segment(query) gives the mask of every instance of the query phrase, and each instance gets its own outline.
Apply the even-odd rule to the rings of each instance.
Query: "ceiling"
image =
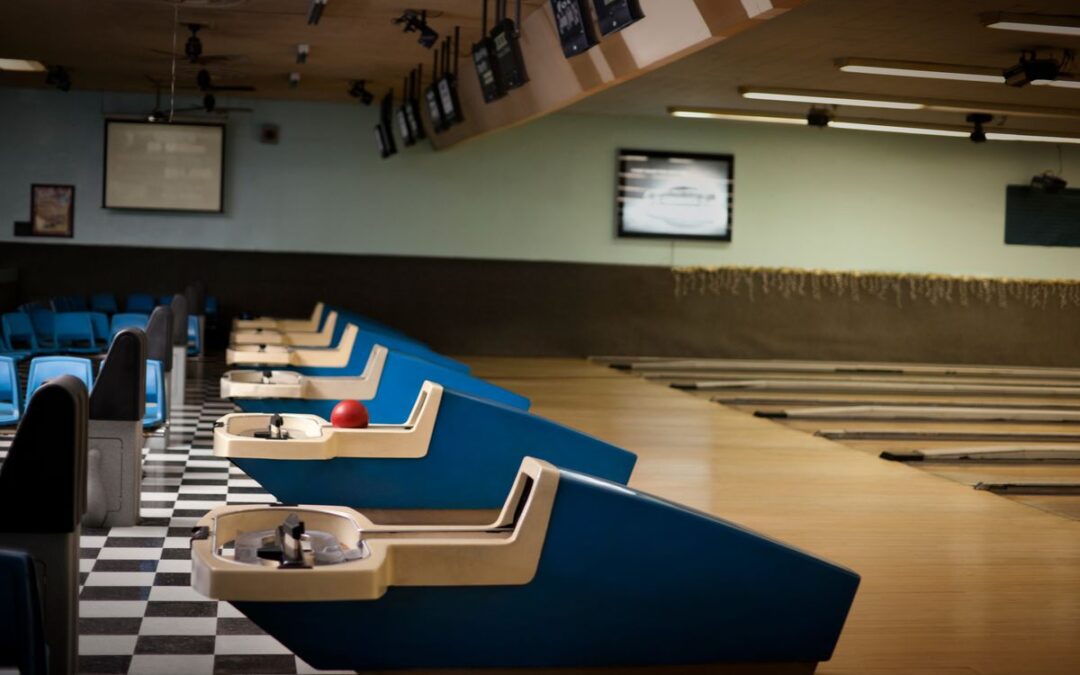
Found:
[[[207,24],[199,33],[206,55],[228,55],[234,58],[209,66],[215,85],[250,84],[258,87],[253,96],[287,99],[347,100],[348,83],[359,78],[374,82],[374,93],[380,94],[390,87],[400,87],[411,69],[422,63],[426,73],[432,68],[432,52],[417,43],[417,33],[406,34],[391,21],[407,8],[429,10],[429,24],[443,36],[452,35],[454,25],[461,25],[463,45],[476,40],[480,30],[481,0],[424,0],[424,4],[410,4],[410,0],[328,0],[319,25],[306,25],[311,0],[8,0],[0,3],[0,58],[27,58],[68,69],[74,88],[84,89],[153,92],[152,81],[169,82],[175,11],[181,23]],[[187,63],[182,55],[189,32],[181,25],[176,44],[179,84],[193,88],[199,66]],[[42,86],[44,74],[0,72],[0,86]],[[301,42],[311,45],[307,64],[296,65],[296,48]],[[523,0],[522,12],[525,16],[548,0]],[[288,73],[300,72],[301,84],[296,90],[288,87]]]
[[[418,63],[430,72],[432,54],[390,22],[408,7],[429,9],[431,25],[443,35],[462,25],[464,44],[479,36],[481,0],[426,0],[424,5],[402,4],[410,0],[329,0],[318,26],[306,25],[310,0],[9,0],[0,4],[0,57],[34,59],[68,68],[75,88],[154,92],[152,81],[169,81],[175,11],[180,21],[207,24],[200,34],[206,54],[234,57],[209,67],[216,85],[249,84],[257,87],[254,97],[345,101],[350,80],[369,79],[376,94],[397,86]],[[1076,0],[989,1],[985,0],[811,0],[744,33],[577,103],[571,112],[665,116],[668,106],[711,107],[804,114],[809,105],[746,100],[737,95],[739,86],[827,90],[879,95],[958,100],[1003,105],[1042,106],[1077,109],[1077,118],[998,117],[994,123],[1017,129],[1052,130],[1080,133],[1080,89],[1026,87],[842,73],[833,64],[838,57],[855,57],[963,64],[1004,68],[1016,62],[1022,49],[1055,47],[1080,50],[1080,37],[1051,36],[985,29],[978,14],[989,11],[1054,14],[1080,13]],[[842,107],[837,115],[941,124],[961,124],[965,114]],[[44,86],[42,73],[0,73],[0,86]],[[178,84],[194,89],[196,67],[180,57],[178,61]],[[302,42],[312,46],[306,65],[295,64],[296,46]],[[526,16],[548,0],[522,0]],[[288,73],[299,72],[303,80],[297,90],[288,87]],[[181,25],[175,48],[181,55],[188,32]]]
[[[570,108],[573,112],[636,115],[665,115],[669,106],[726,108],[804,114],[810,105],[742,99],[737,91],[740,86],[824,90],[870,94],[970,101],[1025,106],[1076,108],[1078,119],[1000,118],[993,123],[1019,129],[1071,131],[1080,134],[1080,90],[1051,87],[1010,87],[1003,85],[844,73],[836,69],[834,61],[841,56],[991,66],[1003,69],[1018,62],[1020,50],[1052,47],[1080,50],[1080,38],[986,29],[979,20],[979,13],[994,11],[1049,14],[1080,14],[1080,4],[1075,0],[1050,0],[1022,2],[971,0],[808,0],[805,4],[746,33],[739,34],[666,67],[596,95]],[[963,124],[964,114],[843,107],[836,113],[846,116],[934,123]],[[1080,64],[1072,65],[1070,72],[1080,71]]]

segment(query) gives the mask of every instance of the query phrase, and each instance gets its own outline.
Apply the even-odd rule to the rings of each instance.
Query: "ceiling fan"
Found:
[[[172,115],[184,113],[202,113],[218,115],[227,115],[228,113],[253,112],[253,108],[228,106],[218,106],[216,98],[212,93],[206,93],[203,97],[201,104],[182,108],[172,108],[167,112],[161,107],[161,90],[169,83],[163,83],[147,76],[146,77],[155,88],[155,103],[153,109],[146,114],[146,119],[151,122],[162,122],[169,121]]]
[[[190,34],[184,45],[183,57],[186,62],[193,65],[206,66],[235,60],[241,57],[237,55],[211,54],[205,54],[202,40],[199,36],[199,31],[208,28],[207,24],[191,23],[185,24]],[[174,57],[174,52],[165,50],[153,49],[154,52],[170,58]]]

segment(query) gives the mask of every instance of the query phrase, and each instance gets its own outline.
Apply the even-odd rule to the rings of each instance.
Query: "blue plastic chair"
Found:
[[[30,356],[30,350],[16,350],[11,347],[2,331],[0,331],[0,355],[2,355],[13,359],[14,361],[19,362]]]
[[[147,293],[133,293],[127,296],[124,310],[128,313],[142,313],[147,314],[151,313],[157,304],[155,296]]]
[[[214,296],[207,295],[205,299],[205,314],[209,316],[217,316],[219,309],[219,300]]]
[[[34,392],[48,380],[64,375],[71,375],[81,379],[85,384],[88,391],[92,388],[93,380],[93,368],[92,363],[88,358],[67,356],[43,356],[33,358],[30,364],[26,395],[26,400],[28,404]]]
[[[37,354],[43,351],[39,346],[30,316],[23,312],[9,312],[0,317],[0,327],[8,349],[13,350],[25,351],[31,354]]]
[[[45,675],[48,671],[43,604],[39,592],[39,583],[34,561],[31,555],[24,551],[0,549],[0,665],[13,666],[24,675]]]
[[[88,312],[63,312],[55,315],[55,335],[58,348],[62,351],[70,353],[99,353],[100,349],[95,338],[93,326]]]
[[[145,330],[149,319],[148,314],[129,313],[113,314],[110,327],[110,340],[121,330],[125,328],[133,327]]]
[[[15,359],[9,356],[0,356],[0,426],[8,426],[17,424],[21,415],[19,401],[19,385],[17,368]]]
[[[94,339],[99,351],[105,349],[109,346],[111,337],[110,324],[108,316],[101,312],[86,312],[91,323]]]
[[[66,295],[53,298],[51,304],[54,311],[58,313],[65,312],[84,312],[89,310],[85,298],[80,295]]]
[[[165,399],[165,392],[163,368],[162,362],[158,360],[148,359],[146,367],[146,401],[143,422],[144,428],[154,428],[164,423]]]
[[[31,320],[32,326],[37,339],[38,344],[41,351],[58,351],[58,344],[56,338],[55,321],[56,313],[50,309],[36,308],[37,307],[26,310]]]
[[[90,296],[90,307],[91,311],[100,312],[109,315],[116,314],[119,310],[117,301],[114,295],[110,293],[96,293]]]
[[[198,356],[202,350],[199,327],[198,317],[189,313],[187,327],[187,352],[189,356]]]

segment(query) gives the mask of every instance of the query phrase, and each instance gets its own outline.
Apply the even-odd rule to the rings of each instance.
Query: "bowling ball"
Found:
[[[343,400],[334,407],[331,414],[331,422],[334,427],[343,428],[366,428],[369,423],[369,415],[367,409],[361,402],[354,400]]]

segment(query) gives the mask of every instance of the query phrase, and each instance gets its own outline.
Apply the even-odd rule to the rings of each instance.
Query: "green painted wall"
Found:
[[[993,143],[977,146],[964,140],[706,121],[559,114],[440,153],[416,146],[387,161],[377,159],[371,134],[375,110],[352,105],[254,101],[255,113],[234,115],[228,125],[226,213],[220,216],[113,212],[100,209],[103,116],[149,109],[150,97],[92,92],[0,89],[0,233],[0,241],[12,239],[11,221],[28,217],[31,182],[76,183],[76,243],[253,250],[276,250],[549,260],[658,265],[753,265],[1041,277],[1080,277],[1080,249],[1005,246],[1004,241],[1004,186],[1026,182],[1033,173],[1059,168],[1058,147],[1044,144]],[[619,147],[734,153],[735,161],[734,241],[729,244],[616,239],[613,218],[615,155]],[[1068,146],[1063,151],[1064,176],[1080,183],[1080,152]],[[272,122],[281,126],[281,144],[270,146],[258,143],[259,125]]]

